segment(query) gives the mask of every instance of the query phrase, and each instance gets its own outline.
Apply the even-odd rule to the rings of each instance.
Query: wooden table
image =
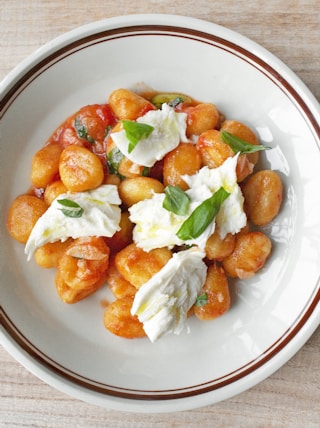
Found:
[[[126,0],[117,1],[81,0],[0,0],[0,79],[22,60],[43,44],[69,30],[86,23],[113,16],[137,13],[167,13],[185,15],[208,20],[230,28],[256,41],[276,55],[295,71],[320,101],[320,9],[319,0],[257,0],[252,2],[243,0],[174,0],[142,0],[138,1]],[[224,402],[197,410],[171,414],[155,415],[128,414],[122,412],[110,411],[81,402],[53,389],[28,372],[0,347],[0,427],[30,426],[35,427],[109,427],[118,428],[127,427],[276,427],[318,427],[320,422],[320,329],[318,329],[302,349],[286,364],[269,378],[250,390]]]

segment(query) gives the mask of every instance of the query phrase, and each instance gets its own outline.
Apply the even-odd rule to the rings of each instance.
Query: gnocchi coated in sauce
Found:
[[[244,198],[244,209],[248,222],[238,233],[228,233],[222,237],[218,225],[207,241],[204,250],[207,274],[196,299],[188,309],[186,316],[194,316],[201,320],[211,320],[224,314],[230,307],[230,298],[228,278],[249,278],[264,266],[272,251],[272,241],[258,228],[271,222],[279,212],[283,196],[283,186],[278,173],[270,170],[254,171],[260,153],[251,148],[260,144],[256,135],[246,124],[224,117],[214,104],[195,101],[188,95],[150,93],[143,96],[126,89],[117,89],[111,94],[107,103],[85,106],[64,121],[51,136],[43,147],[34,155],[31,167],[32,191],[19,196],[13,201],[8,213],[7,228],[11,236],[20,243],[26,244],[34,226],[52,203],[63,195],[65,207],[61,208],[68,217],[68,221],[76,221],[77,216],[82,215],[81,208],[66,199],[65,195],[93,190],[103,185],[116,186],[121,200],[121,217],[118,230],[111,236],[87,236],[74,239],[68,235],[64,241],[50,242],[38,248],[34,253],[35,260],[41,268],[55,268],[55,282],[57,293],[64,302],[71,304],[88,297],[101,287],[109,287],[114,296],[114,301],[106,305],[103,319],[106,329],[118,336],[125,338],[140,338],[146,335],[138,316],[132,313],[131,309],[138,290],[165,267],[176,253],[184,250],[183,246],[163,247],[146,251],[133,240],[134,225],[130,219],[130,207],[157,194],[164,194],[170,185],[185,194],[188,189],[184,176],[192,176],[205,166],[210,169],[219,168],[228,158],[236,156],[236,152],[224,137],[228,133],[249,145],[249,151],[243,151],[237,154],[236,177]],[[126,122],[137,124],[137,119],[161,108],[162,103],[168,104],[175,113],[184,113],[186,141],[178,140],[176,146],[150,167],[134,162],[121,152],[113,140],[112,134],[123,130]],[[147,126],[139,128],[140,135],[135,144],[151,130]]]

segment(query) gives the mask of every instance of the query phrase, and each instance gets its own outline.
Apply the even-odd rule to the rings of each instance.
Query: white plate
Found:
[[[183,17],[160,15],[133,15],[106,20],[85,26],[60,37],[39,50],[14,70],[1,84],[1,184],[1,225],[2,229],[1,252],[1,341],[11,354],[29,370],[49,384],[77,398],[113,409],[140,412],[168,412],[194,408],[218,402],[248,389],[274,372],[298,351],[320,323],[319,292],[320,254],[320,154],[319,149],[320,127],[319,105],[303,83],[280,61],[255,43],[231,31],[211,23]],[[266,229],[274,244],[272,256],[264,269],[249,281],[232,283],[232,308],[226,315],[212,322],[190,321],[190,334],[166,337],[152,345],[147,339],[129,341],[109,334],[103,327],[101,301],[105,296],[104,288],[83,302],[72,305],[63,304],[57,296],[54,285],[54,272],[40,269],[34,262],[27,263],[22,246],[11,239],[5,229],[6,212],[13,198],[28,188],[31,159],[35,151],[41,147],[57,125],[82,105],[106,102],[111,91],[119,87],[134,88],[141,82],[158,90],[184,92],[200,100],[215,103],[227,117],[243,121],[255,129],[263,143],[274,147],[262,155],[262,165],[277,170],[283,179],[285,190],[284,202],[280,215]]]

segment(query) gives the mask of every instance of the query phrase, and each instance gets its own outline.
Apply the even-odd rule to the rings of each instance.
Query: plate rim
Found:
[[[71,41],[79,41],[78,34],[87,35],[95,36],[100,32],[96,30],[104,27],[105,32],[115,29],[123,30],[123,28],[132,27],[140,22],[139,27],[148,25],[152,27],[161,26],[165,22],[167,26],[174,28],[189,29],[188,24],[194,30],[198,32],[207,31],[207,34],[214,35],[214,31],[225,33],[228,35],[227,40],[231,39],[235,36],[241,42],[240,47],[244,44],[251,46],[254,51],[254,55],[260,59],[260,54],[265,62],[266,57],[274,61],[276,66],[275,71],[279,70],[286,75],[289,83],[292,81],[299,86],[295,90],[299,89],[297,93],[302,101],[313,114],[308,118],[312,117],[311,124],[316,125],[315,130],[320,138],[320,121],[317,117],[317,113],[320,115],[318,102],[303,82],[290,69],[271,53],[251,40],[233,31],[219,25],[204,20],[177,15],[157,14],[137,14],[104,19],[77,28],[61,35],[46,44],[28,57],[10,72],[3,80],[0,85],[0,92],[8,88],[12,85],[20,83],[19,76],[27,70],[32,74],[33,67],[42,59],[47,58],[50,53],[56,52],[58,47],[64,48],[70,45]],[[268,364],[263,366],[264,372],[268,372],[260,379],[263,380],[280,367],[298,351],[314,332],[320,323],[320,310],[319,303],[320,289],[314,301],[313,308],[307,319],[295,333],[294,337],[298,336],[299,347],[293,345],[292,339],[288,341],[276,355],[268,360]],[[151,411],[158,410],[158,406],[164,411],[168,411],[168,407],[172,407],[167,403],[163,405],[167,400],[155,401],[144,401],[144,407],[149,402]],[[1,333],[5,348],[12,350],[13,344],[8,337]],[[168,401],[173,402],[175,411],[177,407],[177,400],[184,400],[195,397],[192,393],[190,397],[174,397]],[[47,377],[44,378],[39,376],[37,364],[33,361],[33,365],[34,374],[39,377],[47,383],[49,383]],[[185,401],[179,404],[182,410],[189,409],[194,407],[190,402],[188,406]],[[21,349],[18,357],[23,365],[31,371],[24,363],[26,362]],[[287,348],[292,348],[290,357],[281,356]],[[225,398],[227,398],[249,388],[246,387]],[[274,364],[275,357],[283,362],[282,363]],[[137,402],[130,407],[141,407]],[[208,402],[204,405],[215,402],[208,398]],[[211,390],[200,394],[210,394]],[[58,380],[51,379],[54,385]],[[255,381],[251,381],[252,385],[258,383]],[[175,20],[174,26],[167,23],[173,23]],[[130,404],[133,400],[130,397]],[[195,407],[200,407],[198,403]],[[268,365],[269,370],[265,369]],[[117,409],[122,410],[121,406]],[[59,390],[65,391],[58,387]],[[161,406],[157,405],[162,402]],[[302,334],[305,329],[307,331]],[[255,369],[252,373],[256,373]]]

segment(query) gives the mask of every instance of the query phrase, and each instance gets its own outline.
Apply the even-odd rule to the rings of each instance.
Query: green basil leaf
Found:
[[[174,108],[180,104],[184,102],[183,98],[180,96],[177,97],[171,100],[168,104],[170,107]]]
[[[187,215],[190,203],[190,197],[178,186],[174,186],[170,185],[165,188],[166,195],[163,202],[163,208],[176,214],[181,215]]]
[[[147,177],[149,175],[150,169],[149,167],[144,167],[142,172],[142,176]]]
[[[181,240],[189,240],[194,239],[198,237],[204,232],[208,225],[212,222],[219,211],[222,204],[228,197],[230,195],[222,186],[218,191],[214,193],[211,197],[202,202],[183,223],[176,234]]]
[[[82,215],[84,210],[82,209],[84,208],[79,208],[81,209],[61,209],[62,213],[67,217],[76,218],[80,218]]]
[[[201,307],[206,305],[208,302],[208,297],[207,293],[204,293],[198,296],[194,305],[197,307]]]
[[[119,166],[121,161],[124,156],[122,152],[120,151],[118,147],[114,147],[113,149],[108,152],[107,156],[106,161],[108,168],[110,174],[114,174],[119,175]]]
[[[87,129],[82,123],[79,118],[80,117],[76,117],[74,122],[74,126],[76,130],[77,134],[80,138],[84,139],[90,143],[94,145],[95,141],[92,137],[89,136]]]
[[[64,207],[65,208],[61,208],[62,213],[66,216],[68,217],[77,218],[81,217],[84,211],[84,209],[74,201],[67,199],[61,199],[56,201],[58,202],[58,203]]]
[[[57,200],[58,203],[65,207],[74,208],[80,208],[80,207],[77,203],[72,200],[66,199],[61,199]]]
[[[122,120],[121,122],[125,131],[127,139],[129,140],[128,151],[130,153],[133,151],[137,144],[141,139],[146,138],[151,134],[154,129],[155,128],[147,124],[135,122],[135,121],[126,120]]]
[[[235,154],[236,153],[247,154],[269,149],[271,149],[270,147],[259,145],[250,144],[246,142],[240,138],[224,130],[222,130],[221,135],[223,142],[229,145]]]

